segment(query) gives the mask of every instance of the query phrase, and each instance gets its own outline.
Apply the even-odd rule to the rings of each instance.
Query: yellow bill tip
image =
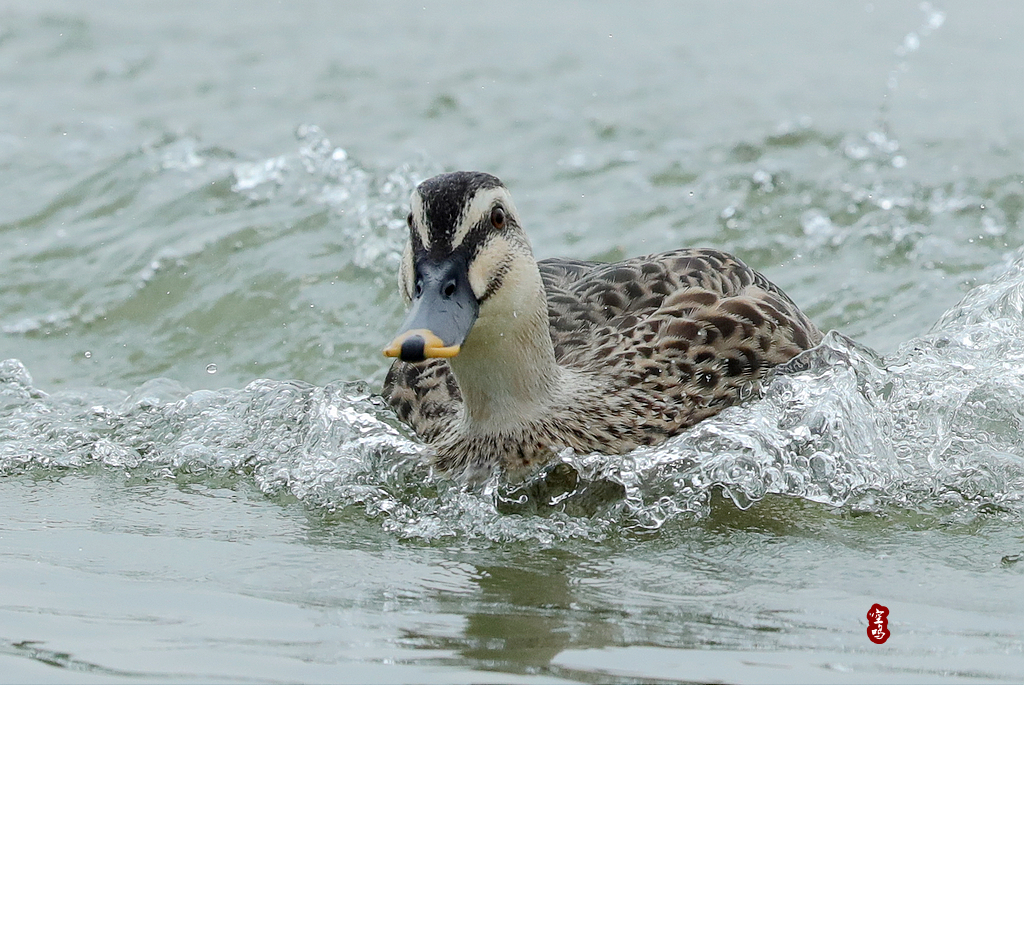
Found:
[[[461,349],[461,345],[447,345],[436,335],[428,329],[415,329],[403,333],[397,336],[383,351],[384,356],[394,358],[399,357],[407,361],[416,361],[428,358],[450,358],[456,356]]]

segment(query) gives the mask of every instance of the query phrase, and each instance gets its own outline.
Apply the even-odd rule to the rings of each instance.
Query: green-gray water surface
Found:
[[[0,682],[108,682],[916,682],[1024,680],[1024,55],[1024,9],[992,0],[925,3],[675,2],[380,3],[13,0],[0,19],[0,342]],[[386,367],[380,351],[404,317],[395,282],[409,192],[421,178],[458,167],[496,172],[511,188],[537,253],[606,260],[689,245],[725,248],[766,272],[829,333],[826,343],[772,378],[757,397],[661,447],[624,458],[567,457],[527,487],[464,490],[430,473],[422,448],[374,397]],[[892,638],[880,647],[866,638],[866,613],[874,602],[888,606]]]

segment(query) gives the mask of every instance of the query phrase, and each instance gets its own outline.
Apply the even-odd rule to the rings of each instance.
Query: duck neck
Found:
[[[506,283],[497,295],[488,300],[459,354],[450,361],[464,400],[464,428],[475,434],[505,433],[535,420],[555,405],[560,397],[566,374],[556,362],[548,322],[547,300],[539,274],[534,265],[535,274],[522,284]]]

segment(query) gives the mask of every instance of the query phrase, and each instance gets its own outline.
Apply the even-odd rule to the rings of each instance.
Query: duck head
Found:
[[[519,285],[530,282],[532,293],[540,286],[536,263],[507,189],[497,177],[481,172],[457,172],[426,179],[413,193],[408,221],[409,233],[400,268],[400,288],[410,311],[398,334],[383,353],[410,363],[438,357],[455,358],[467,343],[483,344],[489,331],[505,334],[504,318],[517,318],[516,295]]]

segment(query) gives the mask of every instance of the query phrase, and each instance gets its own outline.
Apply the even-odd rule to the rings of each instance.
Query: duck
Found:
[[[428,178],[414,189],[407,219],[408,233],[399,268],[399,290],[408,309],[406,319],[382,353],[392,359],[381,394],[400,419],[430,447],[436,470],[469,480],[491,476],[523,479],[566,451],[620,455],[662,442],[740,402],[766,372],[821,342],[822,334],[781,289],[735,256],[710,248],[683,248],[611,263],[556,258],[537,261],[508,189],[496,176],[483,172],[459,171]]]

